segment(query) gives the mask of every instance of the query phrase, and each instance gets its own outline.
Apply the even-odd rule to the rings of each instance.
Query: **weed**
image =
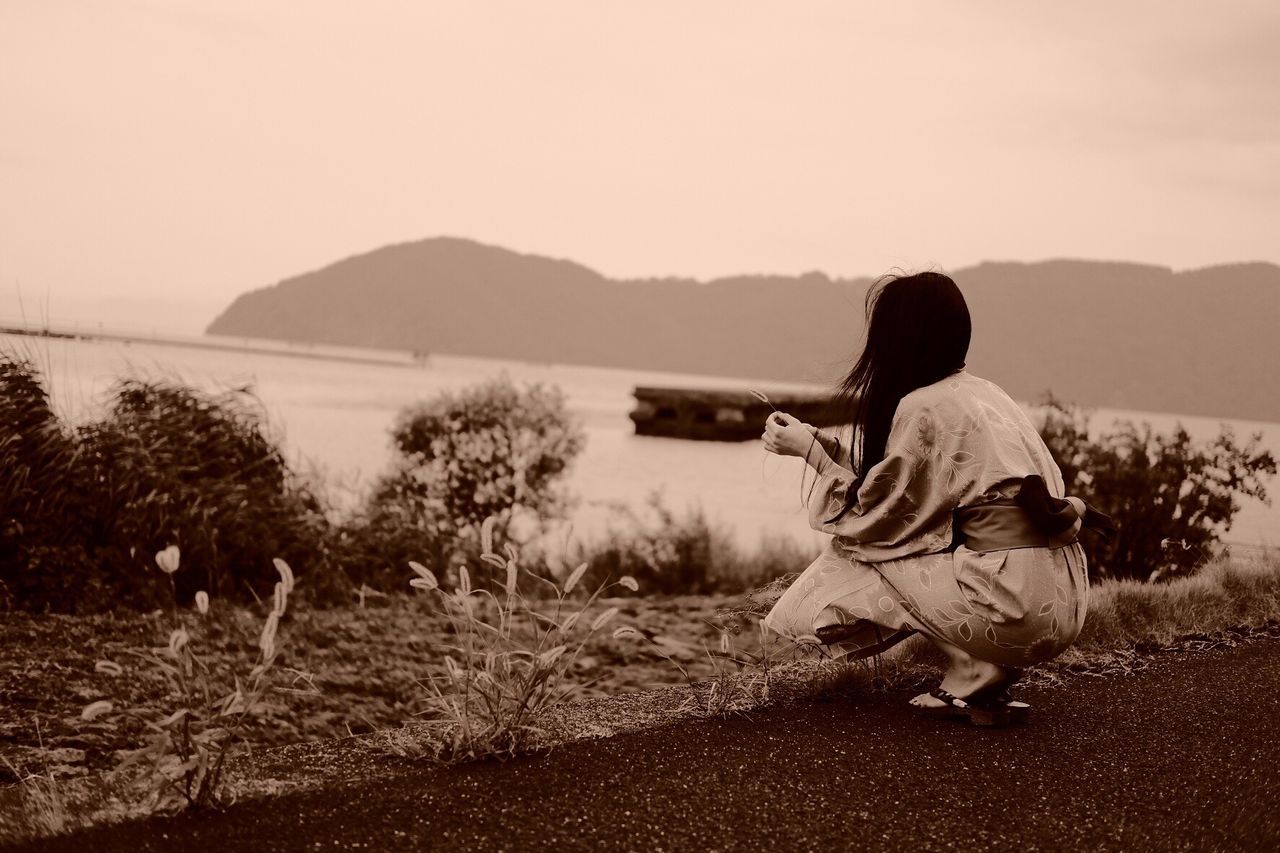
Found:
[[[812,561],[814,555],[786,535],[764,536],[757,550],[744,554],[726,526],[711,519],[698,505],[680,515],[665,504],[660,491],[649,494],[645,511],[621,508],[606,535],[578,550],[581,559],[590,563],[592,576],[601,578],[623,574],[634,576],[643,584],[647,594],[701,594],[750,590]]]
[[[680,672],[691,693],[679,712],[701,718],[711,718],[734,714],[741,714],[767,706],[774,700],[774,688],[779,674],[785,675],[794,687],[798,681],[804,684],[804,692],[820,689],[850,668],[844,661],[832,658],[822,647],[794,642],[770,632],[761,618],[755,622],[756,649],[752,651],[739,645],[735,638],[744,632],[741,612],[728,614],[721,610],[723,625],[716,625],[719,632],[718,648],[713,649],[703,644],[703,651],[711,673],[710,679],[696,680],[688,671],[653,634],[632,626],[619,627],[613,633],[614,639],[635,639],[643,642]]]
[[[65,831],[69,824],[69,815],[53,770],[45,763],[42,773],[22,773],[6,759],[6,763],[14,777],[20,780],[21,799],[25,834],[34,839],[54,835]],[[42,753],[44,749],[43,737],[40,732],[39,716],[35,720],[38,740]]]
[[[246,677],[216,672],[197,651],[195,643],[176,615],[176,590],[174,624],[167,647],[136,654],[162,672],[177,700],[172,711],[159,720],[142,710],[130,712],[142,718],[150,733],[144,746],[129,753],[120,768],[145,767],[144,777],[150,810],[173,811],[189,807],[207,807],[224,805],[224,774],[228,759],[247,745],[244,727],[263,711],[278,653],[277,635],[280,620],[284,617],[295,581],[293,572],[286,562],[277,558],[274,563],[280,578],[274,589],[272,605],[259,636],[257,657]],[[180,566],[180,553],[174,545],[156,554],[156,563],[171,579]],[[87,720],[114,712],[112,702],[101,700],[86,706],[81,715]],[[204,616],[209,608],[208,594],[201,590],[195,597],[197,610]],[[295,684],[300,676],[309,683],[305,673],[296,673]]]
[[[446,653],[421,683],[427,692],[426,726],[429,734],[425,751],[438,761],[453,762],[482,757],[509,757],[530,748],[543,733],[538,723],[539,716],[581,690],[567,676],[588,640],[612,620],[618,611],[613,606],[589,618],[588,612],[606,589],[618,587],[635,591],[638,583],[630,576],[600,585],[586,598],[570,599],[589,567],[583,562],[562,583],[520,570],[518,550],[507,544],[502,555],[493,552],[493,522],[487,519],[481,526],[482,560],[505,576],[505,583],[490,589],[473,586],[467,567],[459,568],[458,585],[451,593],[440,586],[434,572],[417,562],[409,563],[416,575],[409,583],[413,588],[435,594],[452,630],[453,642],[445,646]],[[547,588],[548,597],[538,600],[528,597],[520,587],[521,576]]]

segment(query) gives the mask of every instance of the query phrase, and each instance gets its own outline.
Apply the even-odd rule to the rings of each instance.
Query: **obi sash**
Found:
[[[1082,529],[1092,529],[1107,538],[1115,532],[1115,526],[1110,517],[1096,510],[1077,497],[1057,498],[1050,496],[1042,478],[1036,474],[1023,478],[1018,494],[1014,498],[999,500],[975,506],[957,508],[954,519],[955,546],[963,545],[971,551],[981,552],[1037,547],[1062,548],[1076,541]]]

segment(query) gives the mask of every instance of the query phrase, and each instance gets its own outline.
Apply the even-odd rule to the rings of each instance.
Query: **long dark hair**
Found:
[[[971,320],[966,301],[954,281],[943,273],[925,272],[912,275],[887,274],[876,281],[866,295],[866,343],[857,361],[839,387],[837,399],[852,412],[853,440],[850,456],[856,479],[849,491],[846,505],[832,521],[840,519],[856,501],[856,494],[870,469],[883,460],[895,410],[902,398],[910,392],[933,383],[963,368],[971,339]]]

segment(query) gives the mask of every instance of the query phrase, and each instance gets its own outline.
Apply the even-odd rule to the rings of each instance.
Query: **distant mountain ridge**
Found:
[[[843,375],[858,347],[868,278],[834,279],[817,272],[796,276],[748,275],[703,281],[676,278],[615,281],[579,264],[443,236],[381,248],[240,296],[209,326],[208,334],[602,366],[824,383]],[[1248,262],[1180,272],[1138,263],[1052,260],[1037,263],[989,262],[951,271],[970,304],[975,329],[968,367],[1027,401],[1047,391],[1083,405],[1280,422],[1280,266]]]

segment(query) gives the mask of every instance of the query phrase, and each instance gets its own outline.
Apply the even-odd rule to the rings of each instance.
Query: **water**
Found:
[[[632,390],[636,385],[756,388],[751,380],[433,355],[426,366],[414,366],[407,354],[250,342],[256,352],[227,349],[200,349],[168,343],[42,339],[0,336],[0,345],[27,353],[44,369],[55,404],[66,417],[84,420],[99,411],[106,389],[121,375],[170,376],[210,390],[252,382],[266,406],[272,423],[291,459],[320,469],[338,506],[355,506],[365,489],[390,462],[389,429],[401,407],[444,389],[457,389],[506,372],[514,381],[553,383],[564,390],[569,408],[586,429],[587,446],[569,473],[568,487],[580,500],[572,519],[579,535],[601,535],[606,529],[614,506],[642,507],[651,493],[660,491],[667,506],[677,510],[701,505],[711,517],[729,526],[740,543],[753,546],[762,535],[786,535],[816,546],[820,537],[809,529],[801,500],[803,462],[766,454],[759,443],[696,442],[636,436],[628,414],[633,405]],[[1246,545],[1280,545],[1280,509],[1248,501],[1227,540]],[[1151,422],[1157,431],[1167,431],[1180,421],[1196,440],[1217,435],[1220,420],[1167,414],[1098,410],[1092,423],[1104,428],[1117,418]],[[1266,447],[1280,457],[1280,424],[1231,421],[1239,437],[1262,430]],[[821,390],[801,385],[761,381],[766,389]],[[388,362],[384,364],[336,360],[354,355]],[[235,344],[240,342],[194,337],[189,343]]]

